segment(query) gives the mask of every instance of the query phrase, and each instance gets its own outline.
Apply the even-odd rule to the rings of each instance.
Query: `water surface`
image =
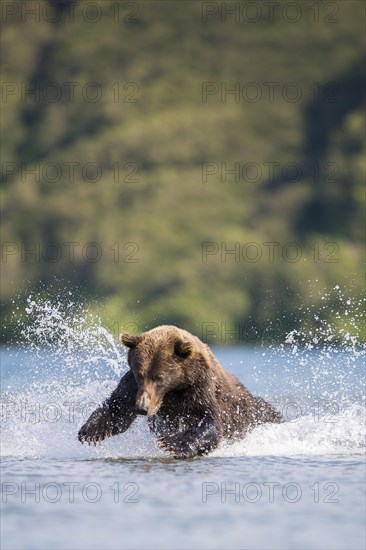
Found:
[[[49,308],[34,325],[40,340],[1,351],[2,412],[2,500],[1,545],[2,549],[161,549],[360,549],[365,547],[365,425],[364,350],[358,345],[295,346],[294,342],[282,347],[249,347],[219,348],[214,350],[223,367],[235,373],[252,392],[265,397],[282,411],[287,421],[282,424],[257,427],[242,441],[219,448],[209,456],[192,460],[173,460],[159,450],[148,430],[145,418],[139,418],[126,433],[110,439],[99,446],[82,446],[77,439],[77,431],[92,410],[106,398],[126,368],[126,354],[98,324],[88,330]],[[51,327],[58,338],[47,339]]]

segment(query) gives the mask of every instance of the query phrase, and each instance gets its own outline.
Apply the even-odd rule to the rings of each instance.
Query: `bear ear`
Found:
[[[135,336],[125,333],[120,335],[120,341],[127,347],[131,349],[136,347],[141,340],[141,336]]]
[[[175,342],[174,347],[174,352],[178,357],[185,358],[189,356],[192,351],[193,347],[191,343],[188,341],[186,341],[179,340]]]

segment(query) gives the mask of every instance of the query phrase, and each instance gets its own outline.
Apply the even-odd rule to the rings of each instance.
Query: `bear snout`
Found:
[[[148,412],[148,408],[144,406],[145,407],[139,407],[141,406],[136,405],[135,410],[137,414],[143,415],[147,415]]]
[[[138,392],[135,405],[135,409],[137,413],[142,415],[153,416],[157,412],[160,407],[161,403],[161,399],[155,393],[150,391],[143,390]]]
[[[147,393],[146,391],[138,394],[136,400],[135,409],[138,414],[147,415],[151,401],[150,397]]]

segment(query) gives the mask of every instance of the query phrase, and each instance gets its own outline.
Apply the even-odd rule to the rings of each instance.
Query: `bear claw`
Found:
[[[95,411],[84,425],[80,428],[78,435],[78,439],[82,444],[86,442],[89,446],[92,444],[96,445],[97,443],[101,444],[104,439],[109,437],[112,435],[111,430],[109,426],[111,421],[111,417],[110,412],[104,408],[100,408]]]

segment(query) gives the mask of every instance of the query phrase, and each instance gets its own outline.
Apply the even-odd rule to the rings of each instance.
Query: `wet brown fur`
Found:
[[[173,326],[160,326],[139,336],[121,335],[122,342],[129,348],[128,361],[130,368],[108,400],[94,412],[79,432],[79,441],[93,443],[126,430],[139,413],[147,414],[150,427],[157,437],[158,445],[176,458],[190,458],[210,452],[223,441],[233,441],[241,438],[256,425],[270,422],[281,423],[282,417],[272,406],[262,399],[251,394],[236,377],[222,368],[208,346],[195,336],[184,330]]]

